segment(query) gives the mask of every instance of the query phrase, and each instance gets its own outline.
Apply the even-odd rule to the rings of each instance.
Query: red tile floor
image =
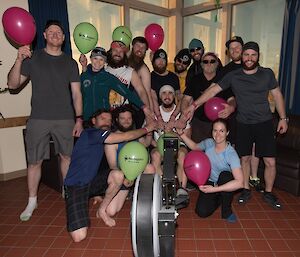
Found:
[[[117,226],[113,228],[106,227],[101,220],[94,218],[96,208],[92,207],[90,211],[92,223],[87,239],[81,243],[72,243],[65,228],[65,210],[64,201],[59,193],[42,184],[39,193],[39,205],[30,221],[22,223],[19,219],[19,214],[25,206],[27,197],[26,178],[21,178],[0,183],[0,256],[23,257],[118,257],[132,257],[130,233],[130,201],[126,202],[124,209],[116,216]],[[234,204],[234,210],[240,220],[235,224],[228,224],[220,218],[219,210],[211,217],[204,219],[198,218],[193,211],[197,195],[196,191],[191,193],[191,202],[188,208],[181,210],[178,219],[178,226],[176,232],[176,257],[272,257],[300,257],[300,197],[293,196],[283,191],[275,190],[283,205],[282,211],[274,210],[262,201],[260,193],[254,192],[253,197],[245,207]]]

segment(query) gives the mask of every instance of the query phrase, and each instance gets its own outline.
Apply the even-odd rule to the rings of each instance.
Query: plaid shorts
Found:
[[[98,173],[96,177],[89,184],[81,186],[64,186],[65,192],[66,209],[67,217],[67,227],[68,233],[84,227],[88,227],[90,225],[89,212],[89,198],[96,196],[104,195],[108,185],[107,182],[108,175],[110,170],[103,171]]]

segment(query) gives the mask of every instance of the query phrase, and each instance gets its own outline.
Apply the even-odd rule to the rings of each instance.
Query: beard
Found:
[[[258,60],[251,65],[252,66],[247,66],[243,60],[242,62],[242,66],[244,70],[254,70],[258,65],[259,67],[259,63]]]
[[[172,102],[166,103],[162,102],[162,106],[167,109],[172,108],[175,102],[175,98]]]
[[[179,74],[185,71],[185,69],[183,68],[178,69],[176,65],[175,64],[174,62],[174,71]]]
[[[107,62],[110,67],[115,68],[119,68],[125,66],[129,65],[128,64],[128,60],[126,55],[124,55],[124,57],[122,59],[118,60],[114,60],[112,55],[110,54],[112,53],[108,53]]]
[[[128,62],[130,67],[131,67],[135,70],[138,71],[144,64],[145,53],[144,55],[140,57],[141,56],[136,56],[132,51],[130,55],[128,58]]]
[[[134,125],[132,124],[131,126],[127,127],[122,126],[122,125],[117,122],[116,126],[117,124],[117,129],[122,132],[126,132],[130,131],[134,129]]]
[[[163,74],[166,70],[166,66],[160,67],[156,66],[158,65],[153,64],[153,70],[159,74]]]

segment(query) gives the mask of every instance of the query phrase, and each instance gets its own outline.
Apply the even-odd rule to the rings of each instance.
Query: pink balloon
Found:
[[[31,44],[35,37],[36,32],[36,28],[35,21],[31,14],[27,11],[19,7],[9,7],[4,13],[2,17],[2,22],[4,30],[8,37],[15,42],[20,45],[26,45]]]
[[[209,119],[212,121],[216,120],[218,117],[218,113],[225,108],[223,104],[227,102],[223,99],[219,97],[213,97],[206,102],[204,106],[204,111],[208,119]]]
[[[194,150],[189,152],[186,156],[184,160],[184,170],[188,178],[199,186],[205,184],[208,179],[210,175],[211,165],[209,160],[205,153],[199,150]]]
[[[150,24],[145,28],[144,35],[149,45],[149,48],[153,51],[155,51],[159,49],[162,44],[164,40],[164,33],[163,28],[159,25],[155,23],[151,23],[153,24]]]

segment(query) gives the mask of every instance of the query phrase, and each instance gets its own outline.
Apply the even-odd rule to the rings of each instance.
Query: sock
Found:
[[[28,221],[30,219],[33,212],[37,207],[37,196],[33,197],[29,197],[28,202],[28,203],[25,209],[20,215],[20,220],[24,221]]]

